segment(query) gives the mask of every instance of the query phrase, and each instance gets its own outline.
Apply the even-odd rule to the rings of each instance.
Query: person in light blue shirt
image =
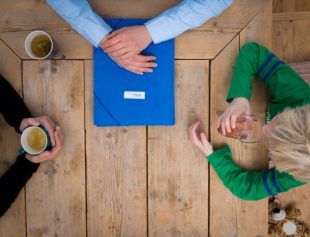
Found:
[[[176,37],[186,31],[199,26],[211,18],[219,15],[234,2],[231,0],[184,0],[179,4],[167,10],[158,16],[148,21],[142,26],[137,26],[125,27],[119,30],[113,32],[110,26],[99,16],[93,11],[87,0],[47,0],[48,4],[72,26],[77,31],[82,35],[95,47],[100,47],[119,65],[124,68],[135,73],[142,74],[145,72],[152,72],[152,68],[158,65],[152,61],[156,58],[152,56],[144,56],[139,53],[144,49],[152,42],[156,44]]]

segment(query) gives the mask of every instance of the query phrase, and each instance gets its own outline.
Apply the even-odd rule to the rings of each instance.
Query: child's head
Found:
[[[310,182],[310,105],[306,105],[301,107],[286,110],[277,116],[267,134],[269,153],[275,164],[278,169],[292,174],[297,179],[303,181]]]

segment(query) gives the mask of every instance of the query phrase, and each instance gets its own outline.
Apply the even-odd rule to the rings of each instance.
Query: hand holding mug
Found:
[[[46,116],[39,116],[41,117],[29,118],[23,119],[20,125],[20,131],[22,132],[27,128],[31,127],[32,126],[39,126],[39,125],[45,129],[48,134],[49,137],[52,145],[52,149],[48,151],[44,151],[41,153],[37,155],[26,154],[26,158],[35,163],[39,163],[55,158],[56,156],[60,151],[63,145],[64,141],[64,137],[61,130],[60,126],[57,126],[56,124],[50,117]]]
[[[55,141],[55,144],[51,150],[47,151],[43,151],[43,152],[39,154],[34,156],[35,155],[26,154],[26,156],[25,157],[30,161],[34,163],[41,163],[50,160],[54,159],[61,150],[63,146],[64,142],[64,137],[62,132],[60,126],[56,126],[56,131],[55,131],[53,136]]]
[[[237,98],[235,98],[229,106],[219,118],[217,126],[217,128],[221,128],[221,131],[224,136],[232,131],[232,129],[235,129],[236,125],[236,121],[239,116],[243,114],[250,114],[251,111],[250,106],[248,99],[241,97]]]

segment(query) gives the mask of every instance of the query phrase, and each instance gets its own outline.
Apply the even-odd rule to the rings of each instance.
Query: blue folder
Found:
[[[120,67],[100,48],[94,48],[94,122],[96,126],[120,126],[167,125],[175,125],[174,95],[174,40],[170,40],[165,42],[157,44],[151,44],[141,53],[144,55],[152,55],[157,57],[156,62],[158,65],[152,73],[144,73],[144,75],[138,75],[130,72]],[[126,26],[135,25],[141,25],[147,20],[143,19],[113,19],[106,22],[115,30]]]

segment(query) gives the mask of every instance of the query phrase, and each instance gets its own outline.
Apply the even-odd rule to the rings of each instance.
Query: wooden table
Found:
[[[226,143],[231,146],[236,162],[246,169],[262,169],[267,166],[266,153],[263,144],[247,145],[219,136],[215,128],[217,118],[216,111],[226,109],[225,99],[237,54],[242,44],[253,40],[271,47],[271,0],[238,0],[220,16],[212,19],[202,26],[186,33],[176,39],[175,72],[176,125],[172,127],[118,127],[98,128],[93,125],[93,48],[80,36],[43,1],[2,0],[0,4],[0,71],[14,86],[24,99],[34,115],[49,114],[62,125],[66,138],[66,144],[60,156],[53,162],[44,163],[28,183],[12,207],[0,221],[0,236],[21,237],[43,236],[64,237],[92,236],[96,237],[121,236],[173,236],[213,236],[218,237],[247,236],[267,236],[267,200],[248,202],[237,199],[226,189],[208,163],[189,141],[188,126],[197,119],[201,119],[211,141],[218,147]],[[122,1],[118,0],[91,0],[91,4],[96,11],[106,17],[153,17],[179,1],[173,0],[168,1],[134,0]],[[51,34],[66,59],[37,61],[29,59],[24,49],[24,39],[29,32],[40,28]],[[19,136],[1,120],[0,149],[1,175],[14,162],[19,144]],[[253,113],[264,116],[266,107],[266,93],[262,85],[255,82],[252,104]]]

